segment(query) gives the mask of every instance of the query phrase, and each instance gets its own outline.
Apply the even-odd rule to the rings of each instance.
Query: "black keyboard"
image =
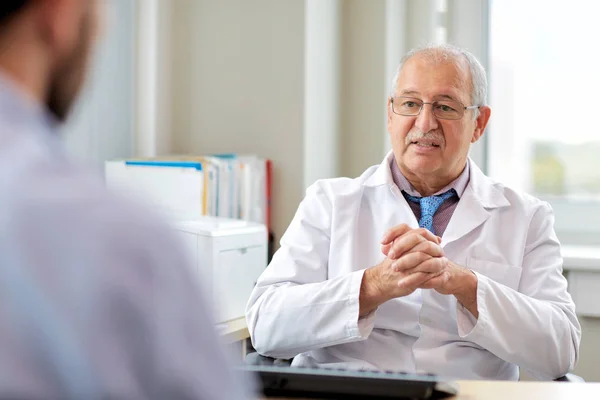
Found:
[[[239,366],[244,371],[255,374],[259,379],[263,395],[267,397],[298,397],[318,399],[346,399],[350,400],[359,399],[382,400],[397,399],[440,399],[450,397],[458,393],[457,383],[442,379],[434,375],[414,374],[380,371],[356,371],[340,369],[282,367],[254,365]]]

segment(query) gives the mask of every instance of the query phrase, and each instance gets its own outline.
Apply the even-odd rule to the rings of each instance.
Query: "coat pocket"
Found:
[[[518,291],[522,269],[511,265],[470,257],[467,262],[467,268],[479,273],[495,281],[513,289]]]

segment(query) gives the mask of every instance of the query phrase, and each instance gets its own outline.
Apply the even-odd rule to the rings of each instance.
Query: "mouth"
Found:
[[[417,146],[427,148],[438,148],[440,147],[440,143],[436,141],[428,139],[420,139],[410,142],[410,143]]]

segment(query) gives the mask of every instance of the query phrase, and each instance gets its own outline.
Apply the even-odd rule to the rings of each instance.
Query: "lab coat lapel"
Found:
[[[471,159],[470,161],[470,176],[469,183],[459,201],[451,219],[444,233],[442,240],[443,245],[453,242],[463,237],[484,223],[490,216],[494,209],[510,205],[509,202],[491,179],[483,174]]]
[[[402,223],[406,223],[413,228],[418,228],[418,222],[406,200],[394,182],[390,168],[390,163],[394,153],[390,151],[382,162],[372,175],[362,184],[366,190],[365,193],[374,204],[370,217],[377,221],[383,230],[381,233],[390,228]]]

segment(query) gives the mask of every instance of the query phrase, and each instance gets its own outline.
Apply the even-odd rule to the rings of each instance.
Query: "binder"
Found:
[[[203,201],[204,191],[204,172],[203,163],[196,161],[137,160],[123,160],[121,161],[108,161],[105,165],[106,184],[109,188],[117,190],[129,196],[135,197],[139,201],[145,202],[156,209],[168,219],[176,221],[196,219],[205,214]]]
[[[267,226],[268,231],[272,232],[271,219],[271,161],[254,155],[229,154],[193,155],[168,155],[156,157],[115,160],[107,161],[105,165],[106,182],[108,186],[136,196],[150,202],[170,218],[175,220],[192,219],[202,215],[232,218],[261,223]]]

